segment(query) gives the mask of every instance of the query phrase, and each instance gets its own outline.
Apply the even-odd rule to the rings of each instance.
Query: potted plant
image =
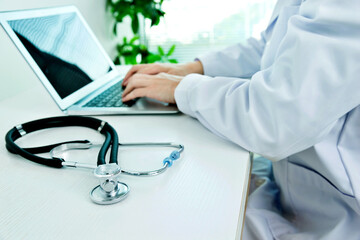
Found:
[[[151,19],[151,27],[159,24],[161,19],[166,13],[161,9],[163,0],[156,1],[154,0],[107,0],[106,3],[107,8],[114,20],[113,33],[116,37],[117,33],[117,25],[123,22],[125,17],[129,16],[131,20],[131,28],[134,35],[129,41],[125,36],[122,43],[117,45],[117,55],[114,60],[114,64],[132,64],[143,63],[164,62],[177,63],[177,60],[169,57],[174,53],[175,45],[172,46],[166,54],[162,47],[158,45],[158,52],[154,53],[150,52],[146,44],[140,42],[140,37],[139,33],[141,21],[140,19]]]

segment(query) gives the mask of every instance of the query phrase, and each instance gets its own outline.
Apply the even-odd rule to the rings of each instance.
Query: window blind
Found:
[[[163,2],[163,9],[166,14],[158,26],[154,26],[150,28],[150,22],[145,21],[145,29],[146,41],[151,52],[157,52],[157,47],[160,46],[166,51],[174,44],[177,46],[172,56],[180,62],[185,62],[192,61],[194,58],[212,50],[219,50],[233,44],[244,42],[247,38],[252,37],[260,38],[260,34],[265,28],[271,16],[272,11],[275,4],[275,0],[223,0],[219,1],[197,0],[168,0]]]

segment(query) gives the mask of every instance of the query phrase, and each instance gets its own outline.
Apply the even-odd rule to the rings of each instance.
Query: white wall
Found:
[[[105,0],[29,0],[0,0],[0,11],[5,11],[23,9],[38,8],[69,5],[73,5],[77,6],[84,17],[105,49],[109,54],[112,59],[115,54],[116,39],[112,36],[112,23],[111,18],[105,9]],[[34,86],[41,84],[13,43],[11,41],[1,26],[0,29],[0,100],[7,98]],[[129,31],[128,24],[124,24],[127,26],[120,26],[120,31]]]

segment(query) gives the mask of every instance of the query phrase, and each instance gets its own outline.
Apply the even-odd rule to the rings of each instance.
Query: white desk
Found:
[[[4,136],[9,129],[18,124],[44,117],[63,115],[42,86],[38,85],[20,95],[0,102],[0,239],[157,239],[239,239],[242,231],[250,167],[249,153],[237,146],[221,139],[208,131],[196,120],[184,115],[162,116],[116,116],[98,117],[109,122],[118,132],[121,142],[168,141],[178,142],[185,145],[184,155],[170,169],[160,176],[143,178],[126,176],[121,177],[121,181],[125,182],[132,188],[129,196],[123,201],[114,205],[102,206],[92,203],[88,194],[98,183],[91,171],[65,168],[55,169],[36,164],[7,152],[5,148]],[[17,142],[22,146],[35,146],[72,139],[103,139],[97,132],[88,129],[71,127],[40,132],[26,136]],[[156,168],[162,165],[162,159],[170,153],[147,150],[140,151],[129,151],[119,156],[123,168],[134,168],[141,169]],[[96,159],[95,155],[89,162],[95,164]]]

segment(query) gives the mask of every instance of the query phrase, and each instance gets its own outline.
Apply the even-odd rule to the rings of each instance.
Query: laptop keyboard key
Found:
[[[93,99],[86,104],[85,107],[130,107],[134,105],[137,100],[137,99],[129,101],[125,103],[122,102],[122,95],[123,89],[121,85],[121,82],[115,84]]]

